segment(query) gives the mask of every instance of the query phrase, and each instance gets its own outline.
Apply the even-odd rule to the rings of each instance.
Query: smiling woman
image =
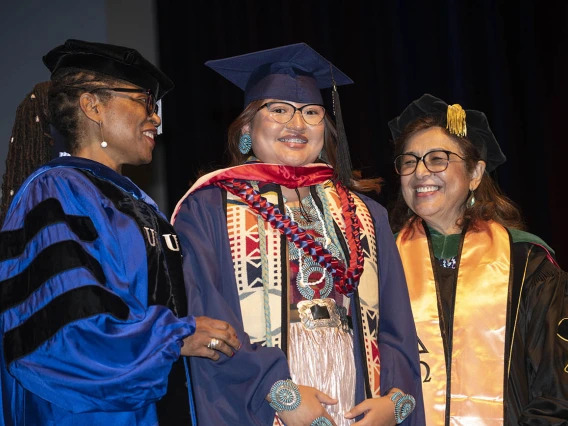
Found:
[[[407,141],[405,145],[404,153],[398,156],[397,161],[402,165],[396,168],[401,176],[402,194],[407,205],[414,213],[428,222],[431,227],[442,233],[447,234],[459,232],[457,221],[462,215],[465,207],[465,201],[469,194],[477,189],[486,166],[483,161],[477,161],[471,169],[463,158],[464,154],[459,144],[451,138],[447,136],[442,128],[436,126],[415,132]],[[408,156],[414,160],[402,162]]]
[[[458,104],[449,106],[441,100],[427,94],[412,103],[396,118],[389,123],[397,152],[395,168],[401,179],[401,189],[397,203],[391,214],[393,229],[398,232],[396,241],[404,266],[419,339],[426,418],[428,425],[441,426],[449,424],[503,425],[565,424],[568,414],[568,380],[566,360],[568,353],[568,276],[556,264],[552,251],[541,239],[524,231],[519,211],[501,192],[488,173],[504,162],[505,158],[484,114],[475,110],[463,110]]]
[[[385,208],[352,190],[378,184],[353,178],[339,111],[338,99],[334,91],[337,125],[325,110],[320,90],[352,82],[348,77],[307,45],[301,43],[206,63],[245,91],[245,109],[229,128],[228,149],[232,159],[230,167],[202,176],[178,204],[172,220],[180,236],[190,311],[221,317],[234,326],[244,346],[234,358],[240,368],[226,364],[218,368],[195,358],[191,360],[196,392],[196,409],[200,421],[209,425],[251,424],[268,426],[282,421],[287,425],[349,425],[365,416],[361,424],[390,425],[404,421],[410,425],[423,425],[417,345],[401,264],[388,227]]]
[[[218,359],[231,357],[240,345],[232,328],[225,322],[188,315],[179,246],[175,232],[152,199],[120,173],[123,164],[143,164],[151,161],[157,127],[160,123],[155,102],[173,88],[173,82],[132,48],[70,40],[49,52],[43,60],[52,73],[52,81],[36,86],[17,110],[3,185],[3,211],[6,215],[0,236],[0,332],[2,337],[0,425],[153,425],[196,424],[190,408],[189,381],[181,355]],[[67,155],[49,162],[52,128],[65,140]]]
[[[83,143],[73,155],[94,160],[106,165],[120,174],[123,164],[134,165],[148,164],[152,159],[152,153],[155,146],[154,138],[161,121],[157,113],[157,108],[153,93],[150,89],[143,89],[132,85],[126,88],[114,88],[100,87],[82,95],[79,101],[86,117],[93,123],[98,123],[98,129],[91,125],[92,139],[96,142],[100,141],[100,148],[97,143]],[[100,103],[96,93],[107,92],[111,95],[109,99]],[[114,85],[126,85],[118,80]]]
[[[303,166],[315,162],[324,146],[324,135],[325,125],[323,121],[325,113],[323,106],[310,104],[278,102],[274,99],[266,101],[260,100],[263,104],[251,122],[242,127],[242,135],[250,135],[252,142],[252,150],[257,158],[264,163],[283,164],[293,166]],[[312,114],[316,108],[319,114]],[[305,116],[309,117],[306,121]]]

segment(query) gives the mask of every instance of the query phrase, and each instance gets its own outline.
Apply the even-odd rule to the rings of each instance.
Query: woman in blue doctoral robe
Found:
[[[132,426],[193,424],[187,381],[182,355],[197,355],[216,359],[220,355],[205,346],[214,338],[219,341],[219,349],[231,355],[224,341],[239,347],[232,330],[226,323],[187,315],[180,250],[174,230],[148,195],[119,173],[123,164],[142,164],[150,161],[159,120],[155,101],[173,87],[171,81],[133,49],[71,40],[49,52],[44,61],[53,73],[51,82],[37,85],[18,109],[3,187],[4,207],[8,205],[0,236],[0,426],[47,425]],[[49,123],[65,137],[70,156],[61,157],[39,168],[22,183],[28,164],[39,161],[50,150]]]

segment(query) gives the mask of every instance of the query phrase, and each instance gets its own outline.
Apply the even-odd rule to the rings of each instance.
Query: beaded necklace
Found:
[[[328,271],[324,269],[302,250],[289,241],[290,251],[290,260],[297,260],[298,264],[298,272],[296,278],[296,286],[301,295],[306,299],[310,300],[316,298],[327,298],[333,289],[333,277]],[[323,241],[323,247],[331,252],[337,259],[342,259],[340,252],[332,242],[325,222],[319,209],[316,205],[310,193],[301,202],[305,209],[302,215],[302,208],[298,207],[290,207],[287,203],[285,206],[287,212],[292,221],[302,225],[306,230],[311,229],[315,232],[321,235],[321,237],[316,237],[316,241]],[[320,273],[321,277],[316,281],[309,281],[309,277],[314,273]],[[300,214],[299,219],[295,220],[295,212]],[[318,286],[325,281],[323,288],[319,289]]]
[[[355,205],[352,194],[339,183],[335,183],[337,192],[341,199],[342,215],[345,225],[346,238],[351,255],[348,267],[336,257],[319,242],[303,229],[287,215],[281,213],[279,209],[271,203],[257,191],[246,181],[234,179],[214,182],[213,184],[239,197],[256,213],[260,215],[275,229],[286,236],[287,240],[292,242],[332,275],[336,291],[349,297],[356,291],[363,270],[364,258],[360,238],[360,223],[355,211]]]

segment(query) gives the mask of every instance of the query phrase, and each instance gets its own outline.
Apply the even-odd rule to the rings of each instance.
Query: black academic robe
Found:
[[[504,425],[568,425],[568,273],[563,271],[551,261],[549,252],[542,246],[526,242],[511,242],[511,267],[505,349],[505,363],[507,367],[511,353],[509,375],[505,383],[504,396]],[[452,335],[453,299],[455,292],[455,270],[437,266],[440,293],[438,294],[447,326],[444,335],[446,348]],[[562,319],[567,322],[559,325]]]

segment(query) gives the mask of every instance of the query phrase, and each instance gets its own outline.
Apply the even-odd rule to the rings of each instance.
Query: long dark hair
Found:
[[[470,224],[471,229],[476,230],[479,222],[492,220],[506,227],[523,230],[525,227],[519,210],[511,200],[505,196],[491,176],[485,172],[477,189],[474,194],[476,202],[473,206],[464,209],[464,213],[455,224],[461,228],[466,222]],[[465,158],[466,171],[470,174],[474,171],[477,162],[482,159],[478,148],[466,137],[461,138],[449,133],[445,126],[444,118],[440,116],[426,116],[418,119],[409,124],[394,142],[394,151],[396,156],[404,152],[408,140],[419,131],[434,127],[440,127],[444,133],[459,145]],[[399,232],[407,223],[411,225],[420,218],[407,206],[399,187],[398,197],[390,209],[390,222],[393,232]],[[464,206],[468,199],[469,195],[464,201]]]
[[[251,102],[231,124],[228,129],[228,140],[227,149],[229,157],[229,162],[228,167],[240,165],[245,162],[250,154],[242,154],[239,150],[239,142],[242,127],[252,122],[259,108],[265,102],[262,100],[257,100]],[[321,161],[331,165],[335,169],[337,166],[337,130],[334,122],[330,115],[326,112],[324,120],[325,127],[324,138],[324,146]],[[380,193],[383,179],[379,178],[362,179],[359,172],[354,172],[352,181],[348,188],[362,192],[371,192]]]

